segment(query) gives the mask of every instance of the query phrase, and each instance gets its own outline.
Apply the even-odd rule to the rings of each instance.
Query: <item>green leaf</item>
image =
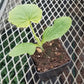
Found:
[[[41,19],[42,15],[42,11],[37,5],[33,4],[25,4],[23,5],[18,5],[13,9],[9,12],[9,16],[8,21],[10,22],[18,27],[28,27],[30,24],[30,22],[38,23]]]
[[[65,34],[69,29],[71,25],[72,21],[70,17],[61,17],[59,18],[54,21],[54,25],[50,27],[49,27],[46,29],[45,30],[43,33],[42,40],[42,44],[46,42],[46,41],[50,41],[58,38]]]
[[[12,57],[13,57],[21,55],[27,53],[30,55],[33,55],[35,51],[36,47],[36,44],[30,43],[22,43],[13,48],[13,50],[10,50],[12,51],[8,54]]]

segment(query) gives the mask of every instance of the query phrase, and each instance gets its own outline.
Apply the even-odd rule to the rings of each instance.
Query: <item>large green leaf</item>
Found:
[[[72,21],[70,17],[61,17],[59,18],[54,21],[54,25],[45,29],[45,30],[42,37],[42,44],[46,42],[46,41],[50,41],[56,39],[60,37],[68,31],[71,25]]]
[[[37,5],[33,4],[26,4],[22,5],[18,5],[13,9],[9,12],[9,20],[8,18],[9,22],[10,22],[18,27],[28,27],[30,24],[30,22],[38,23],[41,19],[42,15],[42,11]]]
[[[13,50],[10,50],[12,51],[8,54],[13,57],[21,55],[27,53],[31,55],[33,55],[36,49],[36,44],[30,43],[22,43],[13,48]]]

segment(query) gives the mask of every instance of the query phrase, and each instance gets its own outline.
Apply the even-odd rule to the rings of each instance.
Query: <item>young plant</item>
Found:
[[[45,32],[44,30],[41,42],[40,40],[36,35],[33,28],[31,23],[33,22],[34,23],[39,23],[40,19],[41,21],[42,15],[42,11],[37,5],[33,4],[26,4],[22,5],[19,5],[17,6],[9,12],[9,19],[8,17],[9,22],[10,22],[18,27],[22,27],[26,28],[26,27],[30,26],[30,27],[35,38],[37,42],[37,44],[29,43],[22,43],[13,48],[9,54],[9,55],[13,57],[18,56],[22,54],[27,53],[30,55],[33,55],[36,49],[36,47],[40,47],[43,51],[43,49],[42,45],[46,42],[48,42],[52,40],[56,39],[60,37],[67,32],[71,25],[72,21],[70,17],[64,17],[64,16],[59,18],[55,20],[53,25],[45,29]]]

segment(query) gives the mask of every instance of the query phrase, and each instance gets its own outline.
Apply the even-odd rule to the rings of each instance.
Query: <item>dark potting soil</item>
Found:
[[[55,68],[68,62],[70,59],[68,55],[62,45],[61,41],[58,39],[52,41],[50,42],[46,42],[43,46],[44,50],[42,53],[41,50],[42,49],[38,48],[37,49],[34,55],[32,55],[32,59],[33,59],[37,69],[37,71],[42,72],[44,72],[53,68]]]

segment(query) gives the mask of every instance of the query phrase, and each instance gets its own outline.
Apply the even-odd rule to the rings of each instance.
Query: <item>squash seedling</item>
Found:
[[[30,26],[30,27],[35,38],[37,42],[37,44],[31,43],[22,43],[13,48],[9,54],[9,55],[13,57],[21,55],[25,53],[28,53],[29,55],[33,55],[36,49],[36,47],[40,47],[42,50],[42,51],[44,50],[42,46],[45,42],[48,42],[58,38],[65,34],[69,29],[71,25],[72,21],[70,17],[63,16],[63,17],[58,18],[55,20],[53,25],[45,29],[43,33],[42,40],[39,39],[36,35],[33,28],[31,23],[33,22],[34,23],[39,23],[40,19],[41,21],[42,15],[42,11],[37,5],[33,4],[25,4],[23,5],[19,5],[17,6],[9,12],[9,16],[8,21],[17,26],[18,27],[22,28],[26,28],[26,27]]]

